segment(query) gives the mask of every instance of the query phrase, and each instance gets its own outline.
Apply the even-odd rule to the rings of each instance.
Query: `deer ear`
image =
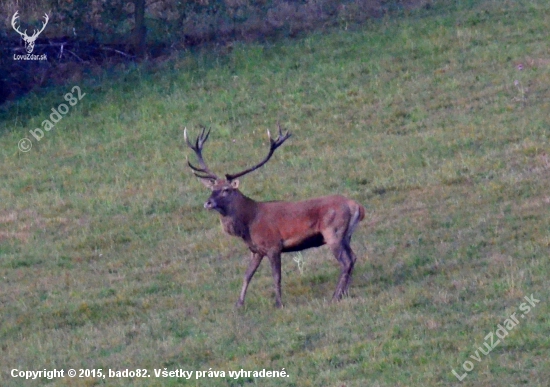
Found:
[[[239,184],[239,180],[233,180],[231,181],[231,185],[234,189],[238,189]]]
[[[205,178],[200,178],[201,183],[205,186],[211,190],[213,190],[213,189],[215,182],[214,180]]]

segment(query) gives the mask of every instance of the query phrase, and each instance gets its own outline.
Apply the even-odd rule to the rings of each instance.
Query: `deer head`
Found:
[[[40,34],[45,28],[48,22],[49,18],[47,14],[43,15],[45,20],[42,27],[39,31],[35,30],[32,36],[28,36],[25,29],[24,33],[20,31],[18,27],[16,27],[16,21],[18,18],[18,10],[17,12],[13,15],[11,23],[13,28],[16,32],[20,34],[25,43],[25,47],[28,54],[32,53],[35,45],[36,40]]]
[[[238,189],[239,183],[237,178],[245,175],[261,167],[267,163],[277,148],[283,144],[291,135],[288,131],[283,135],[281,126],[278,125],[279,134],[277,138],[273,139],[269,131],[267,131],[270,142],[270,148],[267,156],[259,163],[245,170],[235,174],[226,174],[225,179],[221,179],[209,169],[204,160],[202,154],[202,149],[209,136],[210,132],[203,127],[201,133],[197,138],[194,146],[189,140],[187,133],[187,129],[184,130],[184,137],[187,144],[195,153],[198,159],[199,167],[195,166],[188,161],[189,166],[204,185],[212,191],[211,197],[204,203],[204,208],[219,211],[223,216],[237,196],[242,196]]]

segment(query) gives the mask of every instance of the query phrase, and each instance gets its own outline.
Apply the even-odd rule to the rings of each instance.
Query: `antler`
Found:
[[[274,141],[272,138],[269,129],[267,131],[270,142],[270,149],[268,155],[258,164],[250,168],[238,173],[234,174],[227,174],[225,175],[228,181],[230,181],[249,173],[259,168],[269,161],[275,150],[285,142],[291,135],[288,131],[283,135],[281,126],[278,122],[277,124],[279,132],[278,136]]]
[[[15,11],[17,12],[13,15],[11,23],[14,30],[20,34],[22,36],[27,36],[26,34],[26,30],[23,32],[19,31],[18,27],[16,27],[15,23],[19,16],[18,15],[18,11]]]
[[[16,32],[17,32],[26,40],[31,40],[39,35],[45,28],[49,20],[49,18],[47,14],[44,15],[45,21],[42,27],[39,31],[35,30],[33,34],[30,38],[26,33],[27,29],[23,32],[20,31],[18,27],[16,27],[15,23],[19,17],[18,15],[18,11],[15,11],[17,12],[13,15],[11,23],[12,23],[12,26]]]
[[[193,165],[188,161],[188,166],[192,169],[194,174],[198,177],[202,179],[214,180],[214,181],[218,179],[218,176],[212,173],[204,161],[202,155],[202,149],[204,144],[207,140],[211,131],[209,130],[205,133],[206,128],[202,126],[202,132],[197,138],[195,142],[195,146],[192,145],[188,138],[187,133],[187,128],[184,129],[184,137],[187,144],[195,153],[198,159],[199,164],[200,168]]]
[[[33,38],[39,35],[45,28],[48,23],[49,19],[48,15],[46,13],[44,16],[45,22],[44,22],[42,27],[39,32],[35,30],[32,37]]]

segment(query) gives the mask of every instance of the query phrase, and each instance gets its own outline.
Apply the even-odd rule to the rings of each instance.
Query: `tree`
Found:
[[[135,20],[135,24],[133,34],[133,47],[136,57],[141,58],[145,57],[146,51],[146,37],[145,14],[145,0],[134,0],[135,9],[134,14]]]

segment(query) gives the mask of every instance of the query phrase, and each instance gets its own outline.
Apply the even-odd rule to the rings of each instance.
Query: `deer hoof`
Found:
[[[342,294],[334,294],[331,300],[331,303],[338,302],[342,299]]]

